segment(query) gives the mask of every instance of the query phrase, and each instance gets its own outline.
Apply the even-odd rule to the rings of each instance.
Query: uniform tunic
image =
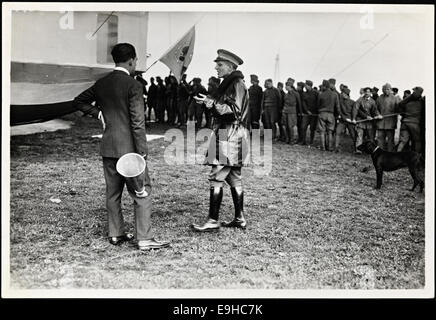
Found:
[[[244,84],[242,72],[235,71],[228,75],[220,85],[212,107],[212,114],[215,120],[214,122],[212,135],[204,164],[214,166],[218,165],[236,167],[241,167],[249,163],[249,143],[248,139],[249,135],[248,126],[248,90]]]

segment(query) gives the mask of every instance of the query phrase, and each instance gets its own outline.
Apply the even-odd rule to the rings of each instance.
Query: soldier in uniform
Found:
[[[355,101],[350,98],[350,90],[347,88],[343,88],[340,97],[339,101],[340,105],[339,112],[339,118],[338,116],[339,121],[336,127],[335,142],[335,152],[339,152],[339,147],[340,143],[341,135],[344,134],[346,129],[347,129],[352,139],[353,143],[354,152],[356,151],[355,146],[356,148],[356,133],[354,123],[353,125],[351,121],[352,117],[352,112],[355,102]]]
[[[187,115],[187,111],[189,98],[189,86],[187,82],[186,81],[187,75],[183,74],[179,84],[177,88],[178,111],[178,124],[181,128],[181,126],[186,126]]]
[[[274,140],[276,137],[276,128],[275,123],[277,123],[278,113],[281,103],[281,95],[277,88],[273,88],[273,83],[271,79],[267,79],[265,82],[265,90],[263,94],[261,102],[262,118],[264,129],[272,129],[272,135]]]
[[[309,80],[306,80],[305,85],[306,90],[303,94],[302,105],[303,109],[302,128],[302,144],[305,145],[306,143],[306,135],[308,127],[310,126],[310,145],[312,145],[314,141],[315,134],[318,120],[318,108],[317,101],[319,92],[312,88],[313,82]]]
[[[258,76],[253,74],[254,75],[250,75],[251,83],[252,84],[249,89],[249,113],[250,125],[251,129],[259,129],[259,125],[261,112],[261,103],[262,99],[263,91],[259,84]]]
[[[419,153],[423,151],[422,146],[422,140],[423,136],[422,133],[425,127],[424,119],[425,111],[425,101],[422,96],[423,88],[419,87],[415,87],[412,94],[400,102],[399,109],[402,117],[400,131],[400,142],[397,151],[402,151],[405,145],[406,145],[410,139],[412,143],[412,150]]]
[[[390,116],[376,121],[375,125],[377,132],[377,136],[378,146],[387,151],[393,152],[395,147],[394,140],[395,129],[397,128],[398,116]],[[392,87],[388,82],[382,88],[383,93],[377,98],[376,103],[377,109],[379,113],[383,116],[393,114],[397,112],[398,106],[397,99],[393,95],[391,91]]]
[[[206,107],[212,110],[215,119],[213,133],[206,157],[205,164],[213,166],[209,175],[210,187],[210,201],[208,219],[206,223],[202,225],[193,224],[192,227],[195,231],[202,232],[214,231],[220,229],[219,218],[219,212],[223,194],[223,185],[225,181],[230,185],[235,211],[235,218],[230,222],[223,222],[220,226],[246,229],[247,223],[244,216],[243,203],[244,193],[243,189],[241,168],[249,158],[248,145],[249,132],[248,128],[248,91],[243,80],[244,76],[236,67],[243,63],[242,59],[227,50],[220,49],[215,60],[218,77],[223,79],[215,96],[207,96],[200,94],[194,98],[200,103],[204,103]]]
[[[304,108],[302,103],[300,103],[297,112],[297,126],[298,138],[297,143],[302,144],[303,144],[303,119],[305,115],[307,112]],[[297,82],[297,88],[296,90],[299,96],[300,100],[300,102],[303,101],[304,88],[305,84],[302,82]]]
[[[297,91],[292,89],[292,82],[286,82],[286,88],[287,92],[284,98],[284,104],[281,124],[283,128],[284,137],[285,137],[284,141],[289,144],[294,144],[295,142],[293,138],[294,136],[294,127],[297,126],[297,121],[298,111],[300,108],[301,102],[300,97]]]
[[[279,90],[281,98],[281,102],[278,109],[278,115],[276,124],[275,124],[279,129],[280,140],[283,141],[287,140],[286,139],[285,136],[285,132],[283,131],[282,122],[282,115],[284,104],[285,91],[283,89],[283,84],[282,82],[278,82],[277,85],[277,89]]]
[[[198,102],[194,97],[201,93],[202,94],[207,94],[207,90],[206,89],[201,83],[201,78],[194,78],[193,81],[193,85],[191,89],[191,97],[193,98],[191,102],[191,110],[194,111],[195,119],[195,125],[196,129],[202,128],[201,127],[201,126],[203,119],[203,112],[204,114],[203,104]]]
[[[166,89],[162,79],[158,76],[157,78],[156,76],[157,86],[157,96],[156,94],[157,101],[156,105],[157,111],[156,113],[158,122],[160,123],[164,123],[165,114],[166,96]]]
[[[209,78],[208,83],[208,87],[207,91],[209,96],[216,96],[218,88],[220,84],[220,79],[216,77],[213,76]],[[212,111],[204,106],[204,110],[206,121],[206,123],[205,127],[211,129],[212,129]]]
[[[367,87],[363,89],[363,96],[357,100],[354,106],[352,114],[352,122],[356,124],[356,147],[363,143],[364,138],[370,140],[374,140],[374,128],[373,119],[382,119],[377,109],[375,101],[371,97],[371,87]],[[360,154],[362,152],[357,149],[356,153]],[[358,123],[357,121],[363,121]]]
[[[318,107],[319,116],[318,117],[318,125],[317,129],[320,134],[320,149],[324,151],[324,150],[333,151],[333,133],[335,129],[335,114],[339,114],[339,99],[337,95],[334,91],[330,89],[330,82],[324,79],[322,85],[323,91],[319,94],[317,103]]]
[[[148,104],[148,116],[147,118],[149,122],[151,119],[151,111],[153,110],[154,112],[155,122],[157,118],[157,111],[156,107],[157,101],[157,87],[154,81],[156,80],[152,77],[151,76],[150,81],[151,83],[148,90],[147,102]]]

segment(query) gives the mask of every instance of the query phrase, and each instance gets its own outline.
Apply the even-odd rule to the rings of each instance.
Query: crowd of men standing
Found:
[[[273,141],[281,141],[288,144],[314,145],[315,135],[319,135],[319,149],[326,151],[339,151],[342,137],[347,134],[352,140],[354,152],[361,153],[355,148],[367,139],[375,140],[382,149],[389,151],[400,151],[408,149],[424,154],[425,138],[425,98],[421,87],[405,90],[402,99],[398,94],[398,90],[387,83],[382,87],[382,94],[378,94],[379,89],[367,87],[360,89],[360,95],[356,101],[352,99],[347,85],[341,84],[337,91],[335,79],[323,80],[321,85],[315,87],[310,79],[296,84],[294,79],[288,78],[284,85],[280,81],[275,88],[271,79],[264,80],[264,90],[259,84],[258,76],[251,74],[249,92],[249,114],[247,126],[251,129],[259,129],[262,122],[264,129],[272,129]],[[208,79],[207,88],[203,86],[201,78],[193,78],[188,84],[185,73],[179,83],[174,76],[168,76],[163,81],[161,77],[150,78],[150,87],[143,78],[137,77],[144,85],[147,119],[151,120],[151,113],[153,109],[156,122],[181,127],[186,126],[187,121],[194,121],[197,129],[203,127],[212,128],[212,117],[208,109],[193,98],[200,93],[214,96],[221,80],[213,76]],[[395,132],[399,128],[399,142],[395,144]],[[397,127],[400,118],[401,126]]]

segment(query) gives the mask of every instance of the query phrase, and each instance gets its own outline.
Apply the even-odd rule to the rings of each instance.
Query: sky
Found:
[[[337,87],[342,83],[347,84],[352,90],[352,98],[356,98],[361,87],[369,86],[381,88],[387,82],[401,91],[417,86],[433,88],[433,40],[433,9],[428,10],[418,6],[386,7],[382,10],[368,9],[361,13],[358,8],[351,12],[274,12],[150,12],[149,18],[148,41],[149,65],[160,57],[166,50],[186,33],[192,25],[196,24],[196,38],[193,58],[187,72],[188,80],[198,76],[202,78],[204,85],[210,76],[216,75],[213,61],[217,54],[217,49],[222,48],[233,52],[244,60],[244,64],[239,67],[249,83],[249,74],[257,74],[262,84],[266,78],[272,78],[275,85],[277,80],[284,82],[289,76],[298,81],[313,80],[315,85],[320,85],[323,79],[337,78]],[[159,62],[147,71],[146,77],[169,75],[169,69]],[[277,54],[280,60],[276,65]],[[275,72],[277,64],[279,73]]]

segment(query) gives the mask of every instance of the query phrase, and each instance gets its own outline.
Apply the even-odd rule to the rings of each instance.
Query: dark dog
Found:
[[[398,169],[408,167],[410,173],[414,182],[412,189],[409,191],[413,191],[419,184],[420,188],[420,192],[422,192],[424,187],[424,181],[419,177],[418,172],[419,168],[423,166],[423,159],[420,154],[412,151],[400,152],[388,152],[383,150],[372,141],[366,141],[357,147],[358,150],[371,155],[376,172],[377,178],[376,189],[380,189],[382,184],[383,171],[394,171]]]

